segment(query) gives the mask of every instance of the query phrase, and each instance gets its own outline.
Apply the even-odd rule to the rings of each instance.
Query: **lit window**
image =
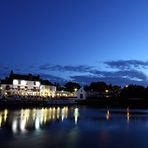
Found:
[[[40,82],[36,82],[36,86],[40,87],[38,86],[40,86]]]
[[[26,85],[26,81],[24,80],[22,80],[21,83],[21,85]]]
[[[18,85],[18,80],[13,80],[13,85]]]

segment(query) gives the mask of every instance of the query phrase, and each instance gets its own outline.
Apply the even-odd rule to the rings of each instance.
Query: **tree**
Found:
[[[145,87],[138,85],[129,85],[128,87],[124,87],[121,92],[121,96],[127,98],[143,98],[145,93]]]
[[[78,90],[79,88],[80,90],[80,86],[81,87],[79,83],[73,82],[68,82],[63,86],[65,87],[65,91],[74,92]]]
[[[92,91],[99,91],[104,92],[107,88],[108,90],[108,85],[104,82],[93,82],[88,86],[85,88]]]

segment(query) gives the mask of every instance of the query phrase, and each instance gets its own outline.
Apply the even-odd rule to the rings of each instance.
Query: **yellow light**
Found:
[[[106,115],[106,120],[109,120],[110,116],[110,114],[109,110],[107,110]]]
[[[0,113],[0,129],[2,125],[2,115]]]
[[[8,111],[6,108],[4,111],[4,120],[6,123]]]
[[[57,119],[59,119],[60,115],[60,108],[58,106],[57,111]]]
[[[68,116],[68,107],[65,107],[65,117],[67,120]]]
[[[52,110],[53,109],[49,108],[49,119],[51,119]]]
[[[52,111],[53,115],[52,113],[52,118],[55,119],[55,108],[53,108],[53,113]]]
[[[126,112],[127,122],[131,121],[130,120],[130,115],[131,117],[129,110],[129,108],[127,108],[127,114]]]
[[[106,93],[110,92],[108,91],[110,90],[105,90]]]

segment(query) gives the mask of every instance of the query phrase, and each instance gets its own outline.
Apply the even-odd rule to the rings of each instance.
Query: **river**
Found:
[[[0,147],[17,148],[21,147],[22,148],[38,148],[43,147],[60,148],[80,148],[84,147],[93,148],[97,147],[104,148],[126,148],[148,148],[148,110],[132,110],[128,108],[126,109],[110,109],[108,108],[102,109],[84,106],[65,106],[61,107],[55,106],[44,108],[5,109],[0,109]]]

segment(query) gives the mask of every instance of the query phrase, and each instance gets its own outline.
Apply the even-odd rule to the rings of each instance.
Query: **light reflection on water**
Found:
[[[91,143],[93,147],[103,145],[108,148],[108,145],[111,145],[111,147],[115,147],[115,143],[120,145],[124,137],[128,140],[122,144],[128,145],[130,142],[137,141],[135,142],[145,143],[144,147],[148,145],[147,139],[145,139],[148,132],[148,110],[132,110],[128,108],[123,110],[115,109],[104,109],[90,108],[83,106],[79,107],[73,106],[70,107],[66,106],[63,107],[36,108],[28,109],[13,110],[5,109],[0,111],[0,144],[5,142],[6,146],[14,144],[16,146],[19,144],[24,144],[24,147],[30,146],[33,147],[39,147],[38,142],[41,145],[46,144],[52,147],[56,144],[61,144],[61,147],[65,147],[65,144],[68,147],[84,147],[89,147],[89,143]],[[36,135],[30,136],[27,134],[34,134],[39,133]],[[137,138],[139,135],[144,138]],[[9,137],[9,140],[6,139]]]
[[[6,124],[8,120],[10,125],[11,125],[11,130],[12,128],[13,133],[17,133],[18,131],[25,132],[27,131],[27,128],[33,128],[37,130],[41,128],[40,127],[46,124],[50,121],[60,120],[62,121],[67,119],[68,117],[68,107],[66,106],[64,107],[52,107],[39,109],[33,108],[35,109],[23,109],[15,111],[8,111],[7,109],[0,111],[0,128],[3,128]],[[72,112],[73,112],[74,117],[74,121],[76,124],[78,119],[78,115],[79,109],[77,108],[73,108]]]
[[[36,108],[30,109],[12,110],[8,111],[10,110],[5,109],[1,111],[0,112],[0,128],[1,128],[5,127],[7,122],[9,121],[9,123],[11,126],[12,132],[15,133],[20,132],[18,131],[25,132],[27,131],[27,128],[32,128],[30,129],[38,130],[49,122],[51,121],[53,122],[57,120],[63,122],[63,121],[69,119],[67,118],[72,118],[76,126],[78,124],[78,120],[80,117],[81,116],[78,107],[73,107],[69,109],[66,105],[65,107],[53,107],[37,109]],[[123,115],[121,116],[125,116],[128,124],[130,121],[130,119],[132,115],[130,112],[129,108],[127,108],[127,109]],[[106,121],[109,120],[110,120],[112,112],[108,109],[107,108],[104,114]],[[99,115],[98,116],[99,118]]]

